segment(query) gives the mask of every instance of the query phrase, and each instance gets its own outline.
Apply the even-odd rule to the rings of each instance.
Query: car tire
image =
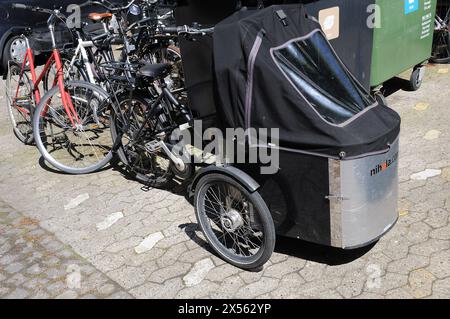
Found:
[[[6,69],[9,61],[13,60],[17,64],[21,65],[23,61],[23,57],[25,56],[26,48],[26,41],[18,35],[10,37],[6,43],[3,50],[3,59],[2,64],[4,69]]]

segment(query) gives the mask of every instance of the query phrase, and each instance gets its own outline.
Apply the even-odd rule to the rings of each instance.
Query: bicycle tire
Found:
[[[233,178],[220,174],[213,173],[202,177],[198,183],[195,192],[195,211],[198,223],[209,244],[220,257],[231,264],[237,267],[248,270],[259,270],[269,260],[274,250],[276,239],[276,235],[274,223],[270,212],[265,202],[258,191],[251,193],[243,185]],[[221,226],[217,224],[217,221],[212,221],[217,227],[222,228],[223,236],[217,231],[213,230],[211,223],[212,219],[208,217],[208,213],[206,208],[210,208],[209,215],[218,213],[213,211],[211,206],[206,207],[206,202],[210,205],[214,204],[208,197],[208,192],[211,187],[219,183],[231,186],[233,190],[233,194],[240,191],[241,199],[251,205],[253,217],[256,221],[257,226],[252,226],[249,228],[255,228],[263,234],[263,240],[260,240],[261,245],[256,254],[251,256],[243,256],[233,253],[234,243],[232,248],[228,247],[230,243],[227,243],[226,236],[233,232],[238,234],[234,240],[241,241],[245,235],[238,232],[243,226],[235,225],[235,229],[230,232],[222,218],[228,219],[227,214],[233,212],[235,218],[229,218],[229,227],[238,220],[236,213],[242,216],[250,213],[243,213],[228,206],[237,203],[234,196],[231,200],[231,204],[225,204],[227,211],[224,210],[223,203],[219,204],[220,208],[220,222]],[[219,193],[219,199],[215,197],[218,202],[221,202],[223,193]],[[252,224],[251,220],[247,226]],[[249,241],[245,240],[248,246]],[[224,200],[227,202],[228,198]]]
[[[32,120],[34,111],[34,107],[30,102],[29,107],[29,119],[24,118],[22,119],[26,121],[25,126],[30,126],[30,130],[27,134],[21,131],[18,126],[18,122],[14,115],[14,108],[12,100],[14,98],[11,96],[16,94],[10,91],[12,73],[20,74],[22,71],[21,67],[13,63],[8,69],[8,73],[6,77],[6,81],[5,85],[7,105],[8,109],[8,113],[13,130],[14,135],[16,136],[19,141],[26,145],[31,145],[34,141],[34,137],[32,131]],[[30,95],[30,99],[33,100],[33,104],[34,104],[34,98],[32,90],[33,84],[31,80],[28,75],[24,72],[21,77],[17,83],[18,87],[13,90],[17,91],[21,81],[27,82],[24,84],[29,86],[29,90],[28,95]],[[22,77],[26,78],[22,80]]]
[[[35,142],[43,158],[54,167],[59,170],[66,173],[75,175],[92,173],[101,169],[109,163],[113,157],[112,142],[111,144],[111,148],[104,157],[97,162],[86,167],[72,167],[62,163],[53,156],[47,149],[43,139],[45,138],[42,133],[40,125],[46,122],[45,120],[41,115],[49,100],[58,94],[60,94],[59,87],[57,86],[46,93],[36,109],[34,118],[33,119],[33,129]],[[100,97],[105,99],[105,101],[109,100],[109,94],[102,89],[88,82],[82,81],[74,81],[72,82],[65,83],[66,88],[77,86],[77,87],[89,89],[96,92]],[[109,130],[108,133],[110,136]]]

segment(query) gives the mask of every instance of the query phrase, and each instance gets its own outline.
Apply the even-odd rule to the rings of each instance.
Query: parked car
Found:
[[[51,50],[51,43],[46,23],[48,16],[44,14],[32,12],[27,10],[13,9],[11,5],[14,3],[19,3],[46,8],[60,8],[63,13],[67,13],[67,7],[72,4],[81,4],[88,0],[0,0],[0,74],[5,73],[8,61],[13,60],[20,62],[22,61],[26,47],[25,41],[20,36],[27,28],[31,28],[33,33],[30,37],[30,41],[36,55],[44,55]],[[57,42],[66,45],[72,43],[72,36],[65,27],[61,26],[57,29]],[[86,17],[89,12],[101,10],[98,6],[97,8],[87,8],[82,10],[82,16]],[[124,1],[118,0],[113,0],[112,2],[121,3]]]

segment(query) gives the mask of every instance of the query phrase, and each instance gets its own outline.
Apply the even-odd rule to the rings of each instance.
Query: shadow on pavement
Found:
[[[397,77],[395,77],[391,79],[384,83],[382,90],[381,90],[384,96],[387,97],[401,90],[411,92],[412,90],[410,86],[410,82],[407,80]]]
[[[376,242],[368,246],[351,250],[347,250],[315,244],[297,239],[282,237],[278,236],[276,245],[275,252],[295,257],[306,260],[333,266],[345,264],[349,263],[361,257],[370,251],[376,244]]]
[[[368,246],[351,250],[346,250],[310,243],[302,240],[277,236],[275,252],[302,259],[332,266],[347,264],[363,256],[371,250],[376,244],[376,242]],[[198,225],[194,223],[180,224],[179,228],[183,230],[190,239],[198,245],[212,254],[216,255],[205,240],[197,235],[197,232],[200,231]]]
[[[65,175],[71,175],[73,174],[66,173],[52,167],[47,164],[44,157],[42,156],[41,156],[38,161],[39,166],[43,169],[49,172],[54,174]],[[117,161],[114,157],[113,160],[103,168],[92,173],[90,174],[97,174],[95,173],[106,171],[117,165]],[[89,174],[83,174],[86,175],[91,175]]]

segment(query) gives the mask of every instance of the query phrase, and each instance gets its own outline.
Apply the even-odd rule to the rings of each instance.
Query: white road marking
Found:
[[[439,138],[441,134],[441,132],[437,130],[431,130],[429,131],[425,134],[424,139],[429,140],[434,140]]]
[[[124,217],[123,213],[121,212],[117,212],[108,216],[101,222],[96,225],[97,230],[100,231],[105,230],[109,228],[113,225],[118,221]]]
[[[201,260],[196,263],[195,264],[191,270],[183,279],[183,280],[188,287],[197,285],[201,283],[207,275],[215,266],[210,258],[206,258],[206,259]]]
[[[427,180],[428,178],[432,178],[441,175],[442,171],[441,170],[433,169],[427,169],[423,171],[412,175],[409,177],[413,180]]]
[[[85,201],[89,199],[89,194],[87,193],[83,193],[85,194],[81,194],[74,198],[69,201],[64,207],[65,210],[68,210],[73,209],[77,207]]]
[[[141,254],[150,251],[158,242],[164,238],[164,236],[161,232],[157,232],[146,237],[139,245],[135,247],[135,251],[137,254]]]

